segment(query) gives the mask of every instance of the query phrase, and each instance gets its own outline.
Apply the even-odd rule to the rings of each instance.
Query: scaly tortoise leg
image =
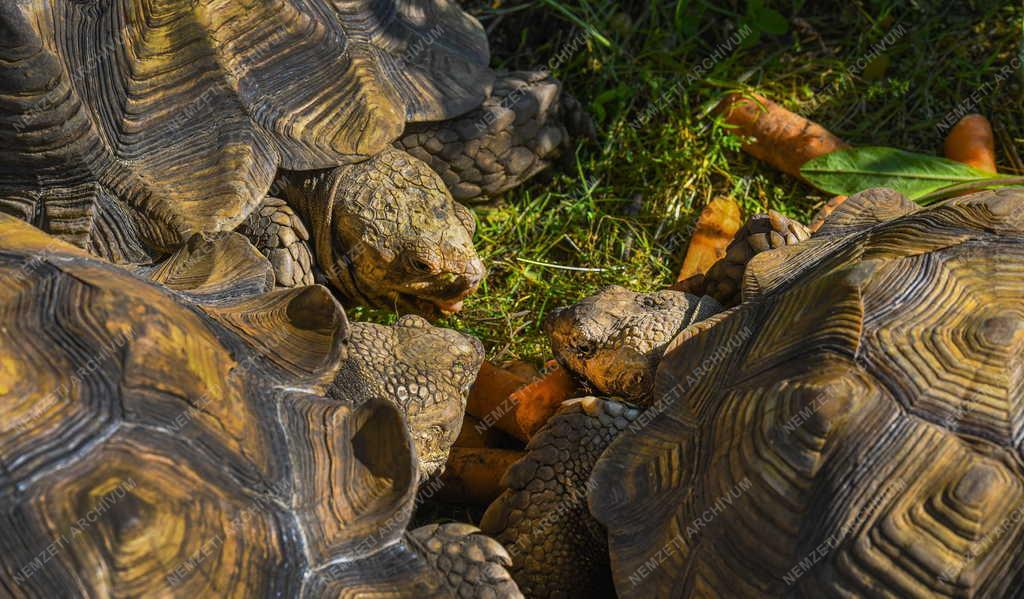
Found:
[[[259,251],[267,257],[273,265],[277,286],[282,287],[296,287],[314,284],[312,253],[309,244],[309,235],[300,218],[284,200],[268,196],[257,209],[238,227],[236,231],[247,237]]]
[[[435,568],[450,588],[452,597],[490,599],[515,599],[523,597],[506,568],[511,562],[509,554],[497,541],[483,534],[476,527],[462,523],[448,523],[427,525],[410,531],[408,535],[421,556]]]
[[[639,416],[640,410],[612,400],[588,397],[564,402],[559,410],[529,442],[526,456],[508,469],[502,482],[507,489],[487,510],[481,522],[481,529],[505,545],[512,557],[510,572],[524,594],[530,597],[596,597],[613,596],[605,529],[588,513],[587,496],[591,490],[590,475],[596,462],[608,445]]]
[[[395,145],[425,162],[440,175],[456,200],[471,201],[496,196],[520,184],[546,168],[570,146],[573,137],[596,137],[591,121],[577,101],[562,90],[561,84],[547,72],[507,72],[496,81],[492,95],[484,101],[481,107],[455,119],[441,122],[410,124]]]
[[[687,291],[703,293],[714,298],[726,308],[739,304],[742,299],[743,279],[746,266],[756,254],[788,245],[794,245],[808,239],[811,234],[804,225],[775,211],[768,212],[754,215],[737,233],[727,248],[725,257],[717,261],[708,271],[702,282],[704,288],[699,290],[683,289]]]

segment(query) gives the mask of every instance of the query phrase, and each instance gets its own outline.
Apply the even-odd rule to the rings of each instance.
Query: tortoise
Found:
[[[340,364],[326,393],[330,398],[355,404],[376,400],[392,403],[405,417],[416,448],[421,479],[438,474],[461,427],[469,390],[484,360],[483,346],[478,339],[453,330],[432,326],[427,320],[415,315],[403,315],[391,326],[362,322],[348,322],[347,356]],[[246,243],[238,234],[213,238],[197,234],[171,257],[155,267],[135,268],[136,274],[180,292],[205,305],[234,300],[241,295],[266,293],[274,287],[271,264],[245,249]]]
[[[255,3],[232,0],[109,1],[21,0],[0,6],[0,28],[8,39],[0,51],[0,191],[0,208],[114,263],[149,264],[171,254],[194,233],[239,229],[272,261],[278,284],[288,287],[312,284],[319,265],[324,280],[352,302],[417,312],[456,311],[486,273],[471,244],[475,226],[473,212],[454,202],[443,180],[419,155],[443,172],[460,198],[499,193],[547,166],[570,142],[570,128],[589,121],[549,74],[495,72],[488,67],[489,47],[481,24],[448,0],[359,0],[347,3],[312,0]]]
[[[0,215],[0,437],[0,588],[10,597],[135,597],[520,596],[506,570],[508,553],[469,524],[453,523],[406,530],[417,495],[417,457],[403,417],[395,405],[374,397],[333,399],[326,395],[351,347],[345,314],[325,286],[267,290],[274,277],[269,263],[235,232],[197,234],[166,264],[147,273],[151,281],[100,260],[17,219]]]
[[[756,255],[746,267],[742,304],[681,330],[664,351],[647,408],[595,397],[570,400],[529,443],[527,456],[505,474],[506,492],[488,508],[480,527],[511,549],[514,576],[526,596],[597,596],[612,593],[609,573],[619,597],[771,597],[808,596],[971,597],[1020,596],[1024,585],[1024,474],[1021,451],[1021,349],[1024,337],[1024,188],[983,191],[922,209],[892,190],[869,190],[846,199],[809,240]]]
[[[415,315],[404,315],[392,326],[351,321],[348,357],[341,366],[328,390],[328,397],[360,402],[376,399],[393,403],[406,418],[416,448],[421,481],[441,473],[461,428],[470,388],[476,378],[484,359],[484,349],[480,340],[456,331],[432,326],[427,320]]]
[[[581,378],[599,393],[623,398],[641,406],[649,401],[656,368],[668,343],[686,327],[738,303],[745,265],[756,255],[770,249],[796,244],[811,236],[803,225],[775,211],[755,215],[739,229],[727,248],[724,256],[711,267],[706,275],[695,277],[665,290],[639,294],[614,284],[571,306],[554,309],[545,317],[542,326],[550,340],[553,353],[560,364]]]

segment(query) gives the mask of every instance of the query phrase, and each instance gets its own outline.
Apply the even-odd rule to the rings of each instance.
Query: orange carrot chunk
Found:
[[[442,485],[436,494],[436,499],[449,502],[487,505],[496,499],[503,489],[500,483],[508,467],[523,457],[525,453],[521,451],[486,448],[474,448],[452,447],[446,467],[441,476]]]
[[[717,109],[726,122],[736,127],[736,133],[748,139],[742,148],[753,156],[792,176],[801,178],[800,167],[809,160],[849,146],[822,126],[788,110],[761,96],[755,94],[754,99],[738,94],[730,94],[720,102]]]
[[[821,207],[812,219],[807,229],[812,233],[819,229],[824,223],[828,216],[846,200],[848,196],[844,195],[838,195],[829,200],[825,205]]]
[[[518,427],[524,435],[521,439],[527,441],[553,415],[561,403],[576,396],[580,390],[571,374],[561,367],[554,360],[547,364],[547,374],[542,378],[514,392],[510,397],[516,404],[515,416]]]
[[[510,398],[513,392],[529,383],[529,379],[500,368],[485,360],[481,368],[476,381],[472,387],[468,398],[466,412],[480,420],[483,429],[494,427],[523,440],[525,435],[518,425],[515,418],[515,404]]]
[[[488,446],[487,439],[484,434],[485,430],[479,419],[467,413],[464,416],[462,425],[459,434],[454,443],[454,446],[468,448],[483,448]]]
[[[979,114],[967,114],[950,131],[944,142],[944,155],[949,159],[960,162],[989,173],[997,174],[994,134],[990,123],[987,118]]]
[[[471,393],[467,404],[467,412],[479,420],[483,428],[495,427],[524,442],[554,413],[560,403],[573,397],[578,389],[573,377],[552,360],[546,367],[544,377],[529,381],[485,361]]]
[[[725,256],[726,248],[742,225],[740,208],[737,202],[730,198],[720,197],[712,200],[702,211],[698,219],[694,233],[690,241],[677,281],[683,281],[695,275],[703,275],[717,261]]]

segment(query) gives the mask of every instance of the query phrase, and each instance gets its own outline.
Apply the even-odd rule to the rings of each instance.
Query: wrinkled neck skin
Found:
[[[332,184],[331,169],[317,171],[301,172],[280,171],[271,190],[271,195],[278,195],[286,200],[289,205],[307,225],[311,232],[312,249],[317,260],[317,266],[326,272],[325,265],[332,265],[336,259],[336,253],[332,243],[331,229],[333,218],[333,195],[330,188]],[[328,275],[329,282],[337,286],[337,282]],[[339,286],[339,291],[347,291]]]
[[[338,174],[334,168],[319,171],[282,173],[276,182],[288,203],[309,226],[311,233],[312,249],[317,261],[317,266],[331,286],[351,302],[367,305],[380,305],[374,290],[361,288],[356,273],[356,253],[366,248],[359,237],[342,237],[334,235]],[[342,212],[359,220],[364,218],[349,206],[342,206]],[[348,228],[365,228],[364,223],[350,223]],[[373,214],[366,214],[365,218],[373,218]]]

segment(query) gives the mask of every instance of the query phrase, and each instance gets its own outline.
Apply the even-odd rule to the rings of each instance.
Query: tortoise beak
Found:
[[[486,276],[487,270],[482,260],[478,257],[471,260],[461,278],[467,289],[467,295],[475,291]]]
[[[486,275],[487,271],[482,261],[478,258],[473,258],[466,266],[462,272],[454,276],[451,282],[442,289],[437,295],[431,297],[431,301],[443,312],[451,314],[461,310],[464,300],[476,290]]]
[[[552,309],[545,317],[542,322],[541,327],[545,334],[550,337],[554,331],[556,322],[565,311],[564,307]]]

